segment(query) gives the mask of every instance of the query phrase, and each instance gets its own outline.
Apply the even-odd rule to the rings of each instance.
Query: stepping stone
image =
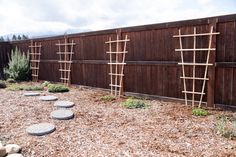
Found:
[[[74,103],[69,101],[56,101],[54,104],[55,107],[68,108],[75,106],[74,105]]]
[[[43,101],[54,101],[58,99],[56,96],[41,96],[39,99]]]
[[[26,130],[26,132],[31,135],[40,136],[48,134],[54,132],[56,128],[55,127],[53,124],[47,123],[38,123],[40,124],[36,124],[29,126]]]
[[[74,117],[74,113],[70,110],[61,109],[57,110],[56,110],[52,112],[51,111],[51,116],[53,119],[62,120],[68,120],[73,118]]]
[[[41,94],[36,92],[31,92],[29,93],[24,93],[24,96],[39,96]]]

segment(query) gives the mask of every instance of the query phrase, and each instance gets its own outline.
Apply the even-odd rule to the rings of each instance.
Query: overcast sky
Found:
[[[99,30],[104,29],[139,25],[156,23],[180,20],[197,18],[236,13],[236,0],[196,0],[192,1],[190,0],[0,0],[0,36],[10,34],[26,34],[30,36],[35,36],[55,34],[62,34],[66,32],[71,33],[75,32]]]

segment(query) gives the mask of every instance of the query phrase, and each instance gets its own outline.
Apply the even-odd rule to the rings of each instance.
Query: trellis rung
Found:
[[[125,65],[127,63],[120,63],[122,62],[114,63],[110,63],[110,62],[107,64],[114,65]]]
[[[217,49],[213,48],[200,48],[198,49],[175,49],[176,52],[187,51],[214,51]]]
[[[209,64],[203,63],[177,63],[180,65],[187,65],[192,66],[190,65],[203,66],[212,66],[214,64],[211,64],[207,63]]]
[[[39,76],[35,74],[31,74],[33,75],[32,76],[37,77]]]
[[[109,73],[109,75],[122,76],[124,76],[124,74],[121,74]]]
[[[123,42],[130,41],[129,39],[124,39],[126,40],[117,40],[109,41],[105,42],[106,44],[111,43]]]
[[[69,79],[67,78],[59,78],[62,80],[68,80],[69,82]]]
[[[115,87],[119,87],[122,88],[120,87],[122,86],[118,85],[109,84],[109,86]]]
[[[29,67],[32,69],[39,69],[39,67]]]
[[[40,60],[29,60],[32,62],[40,62]]]
[[[194,94],[205,95],[204,91],[203,93],[201,92],[199,92],[187,91],[181,91],[184,93],[190,94]]]
[[[31,55],[41,55],[41,53],[28,53]]]
[[[203,36],[216,35],[221,34],[218,32],[214,32],[216,33],[207,33],[193,34],[179,35],[175,35],[172,37],[190,37],[199,36]]]
[[[119,54],[128,53],[128,51],[121,51],[119,52],[107,52],[105,53],[114,54]]]
[[[197,80],[210,80],[208,78],[204,78],[194,77],[185,77],[181,76],[180,78],[185,79],[195,80],[193,79]]]
[[[58,70],[61,71],[70,71],[72,70],[60,69]]]
[[[41,48],[43,46],[41,45],[38,45],[34,46],[28,46],[31,48]]]

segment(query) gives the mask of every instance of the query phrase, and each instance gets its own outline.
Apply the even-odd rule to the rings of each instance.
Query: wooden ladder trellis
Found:
[[[30,67],[32,71],[32,80],[36,82],[38,81],[40,62],[41,50],[42,46],[41,43],[33,42],[33,40],[31,40],[31,42],[30,46],[29,46],[31,50],[30,54],[31,58],[30,61],[31,65]]]
[[[195,102],[198,102],[198,107],[201,107],[203,96],[204,95],[205,95],[204,89],[205,90],[206,81],[210,79],[208,78],[207,77],[208,67],[214,65],[211,63],[209,63],[210,54],[211,52],[216,50],[216,48],[212,48],[212,36],[220,34],[219,32],[213,32],[213,26],[210,27],[210,32],[208,33],[201,33],[197,34],[196,31],[196,27],[194,27],[194,33],[192,34],[183,34],[181,33],[181,29],[179,29],[178,34],[173,36],[174,37],[179,39],[179,44],[180,48],[179,49],[175,49],[176,52],[180,52],[181,56],[181,62],[179,63],[178,64],[182,66],[182,76],[179,78],[183,79],[183,82],[184,90],[181,92],[184,93],[185,101],[186,106],[188,103],[188,99],[187,94],[192,94],[192,98],[191,103],[192,101],[192,106],[194,107]],[[197,48],[196,45],[196,41],[197,41],[196,37],[200,37],[203,36],[209,36],[208,45],[208,47],[206,48]],[[182,39],[182,38],[186,38],[184,37],[193,37],[193,48],[191,49],[183,48]],[[206,52],[207,54],[206,62],[204,63],[196,63],[196,53],[199,52]],[[196,77],[196,66],[205,66],[204,75],[203,77]],[[193,62],[191,63],[184,62],[184,52],[188,53],[191,52],[193,53]],[[185,73],[185,66],[193,66],[192,72],[192,76],[186,76]],[[201,91],[196,91],[195,82],[196,81],[203,81]],[[192,80],[192,91],[185,89],[187,88],[186,84],[186,80]],[[195,95],[200,95],[200,99],[199,101],[195,101]]]
[[[109,87],[110,85],[111,95],[112,95],[120,97],[122,93],[123,83],[124,72],[125,58],[125,54],[128,53],[127,48],[127,42],[131,40],[129,38],[128,40],[128,35],[125,35],[125,39],[120,39],[120,35],[118,33],[116,39],[117,40],[112,40],[111,37],[109,37],[109,41],[105,42],[105,43],[109,45],[109,51],[107,52],[105,52],[109,54],[110,59],[108,63],[108,64],[110,67],[110,73],[109,71],[110,78],[110,82]],[[115,46],[115,50],[112,49],[113,46]],[[115,57],[115,60],[113,60],[113,57]],[[123,49],[122,47],[123,44]]]
[[[76,44],[72,39],[72,43],[68,42],[68,38],[66,37],[65,36],[64,43],[61,43],[59,39],[58,43],[56,45],[58,46],[58,50],[60,50],[56,53],[59,55],[59,63],[60,79],[63,84],[68,86],[70,84],[71,78],[71,71],[72,57],[74,53],[73,50],[75,44]]]

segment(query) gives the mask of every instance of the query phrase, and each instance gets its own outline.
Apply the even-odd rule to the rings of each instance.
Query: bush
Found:
[[[69,90],[69,88],[63,85],[57,84],[49,84],[48,87],[48,91],[51,92],[68,92]]]
[[[223,116],[219,118],[218,119],[215,125],[215,130],[217,134],[219,134],[224,137],[227,138],[231,139],[236,137],[236,122],[233,118],[233,120],[231,120],[227,117]]]
[[[105,101],[112,101],[116,99],[116,97],[111,95],[107,95],[100,97],[100,100]]]
[[[10,60],[8,64],[8,67],[4,69],[4,72],[7,77],[15,80],[27,80],[29,78],[30,68],[29,59],[29,55],[26,56],[24,53],[25,52],[21,53],[21,52],[16,46],[15,50],[12,50],[11,52],[11,56]]]
[[[204,116],[208,115],[208,112],[204,109],[199,108],[195,108],[192,110],[192,114],[196,116]]]
[[[13,84],[9,86],[8,89],[8,90],[15,91],[21,90],[32,91],[39,91],[43,90],[43,87],[39,86],[29,86],[17,84]]]
[[[23,90],[30,91],[42,91],[44,88],[41,86],[23,86]]]
[[[41,85],[43,87],[48,87],[49,84],[52,84],[48,81],[44,81]]]
[[[147,106],[143,101],[131,98],[127,99],[124,103],[123,101],[122,105],[123,106],[129,109],[142,108],[146,108]]]
[[[0,88],[6,88],[6,85],[4,81],[0,80]]]

